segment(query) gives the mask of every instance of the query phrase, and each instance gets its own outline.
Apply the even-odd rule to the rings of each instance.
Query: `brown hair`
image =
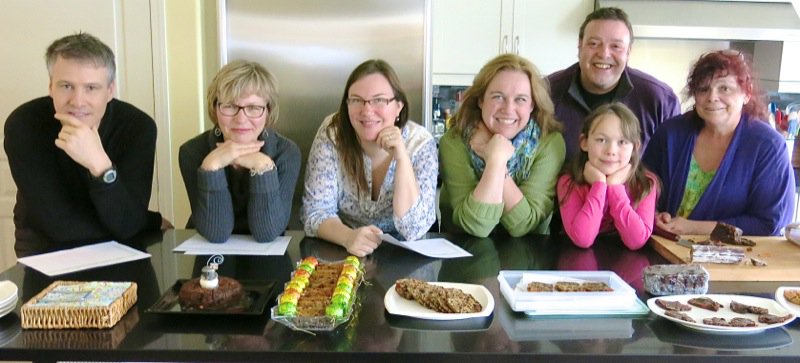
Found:
[[[561,125],[554,117],[554,106],[549,94],[549,86],[540,74],[537,68],[527,59],[514,54],[504,54],[496,57],[483,66],[475,77],[472,85],[465,91],[463,103],[454,116],[454,128],[460,132],[472,126],[478,122],[483,122],[479,102],[483,98],[490,83],[501,71],[509,70],[522,72],[527,75],[530,80],[532,97],[534,102],[534,108],[531,113],[531,117],[537,122],[541,130],[541,136],[544,137],[551,132],[561,130]]]
[[[215,76],[208,87],[206,99],[208,115],[214,124],[218,124],[216,109],[220,103],[230,103],[243,96],[253,94],[266,99],[267,119],[264,127],[271,127],[277,122],[279,114],[278,99],[278,83],[274,76],[260,64],[256,62],[241,60],[235,60],[222,67]]]
[[[579,30],[579,41],[582,42],[585,33],[585,29],[589,22],[596,20],[610,20],[623,22],[626,26],[630,35],[629,45],[633,45],[634,37],[633,29],[627,14],[622,9],[614,7],[606,7],[604,8],[600,8],[587,15]]]
[[[334,114],[331,122],[326,130],[329,138],[333,140],[338,154],[343,164],[343,168],[346,176],[355,181],[359,194],[368,192],[368,183],[364,172],[363,157],[363,150],[349,116],[347,101],[350,87],[357,81],[366,76],[373,74],[381,74],[386,78],[394,93],[393,98],[403,104],[396,126],[402,129],[408,121],[408,102],[407,97],[400,84],[399,78],[391,66],[382,59],[370,59],[357,66],[348,77],[340,103],[338,111]]]
[[[641,133],[639,120],[625,104],[616,102],[600,105],[590,113],[584,121],[580,136],[581,140],[589,137],[599,119],[606,115],[614,115],[619,118],[623,137],[635,144],[630,161],[632,172],[625,184],[631,194],[634,203],[641,201],[651,190],[651,183],[646,174],[646,169],[641,160]],[[572,182],[562,201],[566,200],[575,185],[588,185],[583,174],[585,164],[589,159],[587,151],[580,150],[577,156],[565,168],[565,173],[571,177]]]
[[[708,86],[713,79],[730,75],[734,76],[738,85],[751,98],[743,107],[743,111],[755,118],[766,121],[768,117],[768,112],[765,101],[760,95],[760,90],[756,82],[753,82],[753,73],[750,66],[743,53],[735,50],[721,50],[703,54],[692,67],[688,76],[685,91],[689,96],[693,96],[704,88]]]

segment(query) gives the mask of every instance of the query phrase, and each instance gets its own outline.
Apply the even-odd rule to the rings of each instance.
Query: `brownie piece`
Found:
[[[691,310],[691,307],[678,301],[671,301],[660,299],[656,299],[655,304],[665,310],[670,311],[687,311]]]
[[[540,282],[530,282],[527,286],[527,291],[530,292],[553,292],[554,288],[553,284],[544,283]]]
[[[726,320],[726,319],[718,317],[712,317],[710,318],[704,318],[703,320],[703,324],[707,325],[720,326],[729,326],[729,324]]]
[[[699,297],[697,298],[693,298],[688,300],[688,304],[704,309],[716,312],[724,306],[708,297]]]
[[[737,317],[730,320],[729,325],[732,327],[753,327],[757,326],[757,322],[747,318]]]
[[[731,301],[730,305],[730,309],[736,313],[745,314],[750,313],[759,315],[768,313],[768,309],[756,306],[739,303],[735,301]]]
[[[685,321],[693,323],[696,323],[696,321],[685,313],[677,311],[671,310],[667,310],[663,313],[667,316],[679,319]]]
[[[793,316],[794,315],[788,314],[784,316],[778,316],[771,314],[763,314],[759,316],[758,320],[760,323],[769,324],[776,324],[781,323],[792,318]]]

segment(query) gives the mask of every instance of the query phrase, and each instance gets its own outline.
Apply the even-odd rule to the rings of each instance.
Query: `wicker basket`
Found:
[[[137,284],[133,282],[90,282],[68,281],[55,281],[41,292],[24,304],[21,309],[21,324],[23,328],[28,329],[101,328],[112,328],[137,301]],[[126,287],[118,284],[128,284],[126,288],[118,294],[110,297],[112,301],[106,305],[100,306],[66,306],[55,303],[45,305],[39,304],[43,299],[50,298],[48,294],[58,287],[67,285],[77,288],[91,287],[98,289],[90,291],[99,291],[103,288],[113,286],[118,287]]]

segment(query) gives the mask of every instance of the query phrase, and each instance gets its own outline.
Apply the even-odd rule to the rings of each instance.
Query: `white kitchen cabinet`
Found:
[[[594,0],[562,0],[558,1],[538,0],[435,0],[432,5],[432,63],[433,83],[441,85],[470,85],[474,76],[485,63],[498,54],[510,52],[519,54],[531,60],[544,75],[569,66],[577,60],[577,40],[579,28],[585,17],[593,8]]]

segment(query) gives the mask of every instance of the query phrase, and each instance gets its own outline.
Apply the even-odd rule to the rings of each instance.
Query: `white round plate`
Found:
[[[4,306],[13,300],[15,304],[16,302],[18,292],[18,288],[13,282],[5,280],[6,281],[0,281],[0,307]]]
[[[441,313],[427,308],[412,300],[408,300],[402,297],[395,291],[395,283],[390,287],[385,295],[384,304],[387,311],[392,314],[412,317],[421,319],[436,320],[454,320],[488,316],[494,311],[494,300],[490,292],[482,285],[458,283],[440,282],[429,282],[430,284],[441,286],[447,288],[457,288],[466,293],[470,294],[481,304],[483,308],[480,312],[474,313]]]
[[[7,306],[9,307],[0,308],[0,318],[1,318],[10,313],[13,312],[16,304],[12,305]]]
[[[742,295],[710,294],[704,295],[679,295],[655,297],[648,300],[647,304],[651,311],[657,315],[693,330],[713,334],[749,334],[761,332],[767,329],[783,326],[793,321],[796,316],[776,301],[771,299]],[[660,299],[668,301],[678,301],[684,304],[688,304],[688,300],[696,297],[708,297],[724,306],[716,312],[692,306],[691,310],[683,312],[696,321],[696,323],[688,322],[665,315],[665,310],[655,304],[655,300]],[[733,312],[729,307],[731,300],[744,304],[767,308],[770,314],[781,316],[792,314],[791,318],[781,323],[773,324],[758,323],[758,314],[741,314]],[[735,317],[749,318],[758,324],[754,327],[727,327],[706,325],[702,323],[703,318],[719,317],[728,320]]]
[[[800,315],[800,305],[795,304],[787,301],[783,294],[785,290],[789,289],[796,290],[800,290],[800,286],[791,286],[793,287],[786,286],[782,286],[777,289],[775,293],[775,299],[784,307],[796,316]]]

